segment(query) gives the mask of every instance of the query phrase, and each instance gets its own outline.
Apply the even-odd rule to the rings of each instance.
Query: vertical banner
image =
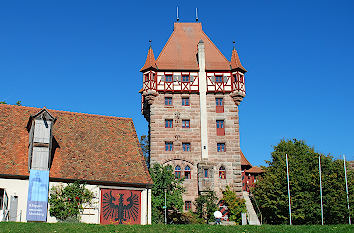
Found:
[[[30,169],[30,174],[28,191],[27,212],[27,221],[41,221],[45,222],[47,219],[48,194],[49,182],[49,171],[35,170]]]
[[[101,200],[100,223],[103,224],[141,224],[141,191],[133,190],[106,189],[101,189]]]

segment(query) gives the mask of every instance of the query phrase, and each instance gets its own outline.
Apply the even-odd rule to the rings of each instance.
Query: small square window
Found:
[[[226,151],[225,148],[225,143],[217,143],[217,151],[220,152],[225,152]]]
[[[189,152],[190,150],[190,143],[182,143],[183,151]]]
[[[173,120],[171,119],[166,119],[165,122],[165,128],[173,128]]]
[[[208,175],[208,169],[204,169],[204,177],[206,178],[210,177]]]
[[[182,128],[190,128],[190,120],[182,120]]]
[[[185,210],[187,211],[191,210],[192,206],[192,202],[190,201],[185,201]]]
[[[172,97],[165,97],[165,105],[168,106],[172,106]]]
[[[166,75],[165,77],[165,81],[168,82],[173,82],[173,78],[172,75]]]
[[[182,78],[182,82],[190,82],[190,79],[189,75],[183,75]]]
[[[219,83],[223,83],[222,82],[223,77],[221,76],[215,76],[215,82]]]
[[[189,97],[183,97],[182,100],[182,106],[190,106],[189,99]]]
[[[173,151],[173,142],[165,142],[165,151]]]

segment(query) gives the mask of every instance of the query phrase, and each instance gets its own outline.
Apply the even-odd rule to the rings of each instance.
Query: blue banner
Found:
[[[27,213],[27,221],[41,221],[46,222],[47,218],[48,195],[49,181],[49,171],[35,170],[30,170],[29,186],[28,190]]]

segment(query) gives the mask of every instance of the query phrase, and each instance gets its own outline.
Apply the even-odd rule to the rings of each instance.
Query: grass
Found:
[[[323,226],[317,225],[306,225],[296,226],[280,225],[274,226],[270,225],[254,226],[228,226],[206,225],[150,225],[146,226],[134,225],[102,225],[78,223],[26,223],[0,222],[0,232],[33,232],[37,233],[42,232],[52,232],[56,233],[63,232],[134,232],[165,232],[163,233],[172,232],[240,232],[245,233],[272,232],[276,233],[289,232],[313,233],[324,232],[347,232],[354,233],[354,227],[350,225],[327,225]]]

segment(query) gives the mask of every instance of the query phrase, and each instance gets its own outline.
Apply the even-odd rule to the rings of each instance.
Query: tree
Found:
[[[165,166],[155,163],[149,170],[152,179],[154,183],[152,190],[152,219],[154,223],[164,223],[164,218],[165,194],[166,189],[167,203],[166,207],[168,211],[168,222],[172,221],[171,220],[171,216],[174,216],[176,212],[182,212],[183,208],[183,202],[182,195],[184,190],[181,184],[183,180],[179,179],[175,179],[173,172],[172,166],[169,165]]]
[[[224,192],[223,190],[223,199],[228,208],[229,212],[229,220],[231,221],[235,221],[236,224],[240,224],[242,222],[242,218],[241,213],[246,213],[246,211],[245,200],[238,197],[237,197],[236,193],[231,190],[229,186],[227,186],[225,190]]]
[[[322,183],[323,189],[324,220],[326,224],[330,224],[347,223],[348,217],[345,188],[343,164],[343,160],[335,160],[330,155],[326,156],[315,152],[314,148],[309,147],[304,141],[294,139],[292,140],[281,140],[279,144],[274,147],[274,152],[271,153],[272,161],[266,161],[269,166],[265,168],[265,174],[257,183],[253,191],[254,196],[258,203],[263,216],[264,221],[269,224],[288,224],[289,220],[287,187],[286,168],[285,154],[288,154],[292,212],[292,220],[293,224],[321,224],[320,196],[318,162],[318,156],[321,156]],[[354,176],[353,172],[349,170],[348,175],[350,201],[354,199],[354,185],[353,187]],[[354,215],[352,210],[351,216]]]
[[[211,191],[207,192],[198,196],[195,201],[196,210],[198,217],[204,219],[205,222],[208,223],[212,221],[215,221],[214,214],[214,213],[217,209],[217,203],[216,205],[217,198],[214,191]]]
[[[90,205],[93,198],[93,193],[85,187],[85,185],[78,182],[74,182],[66,185],[67,186],[53,186],[50,191],[50,196],[49,201],[50,207],[49,211],[51,215],[55,217],[61,221],[80,221],[80,214],[83,210],[85,205]]]
[[[147,135],[142,135],[140,139],[140,145],[146,162],[148,169],[150,166],[150,153],[149,136]]]
[[[5,101],[0,101],[0,104],[7,104],[7,102]]]

